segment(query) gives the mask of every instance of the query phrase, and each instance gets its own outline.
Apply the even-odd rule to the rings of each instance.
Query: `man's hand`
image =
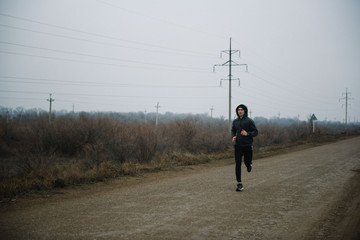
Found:
[[[242,136],[247,136],[248,135],[246,131],[244,130],[242,130],[241,133]]]
[[[236,140],[236,136],[235,135],[232,139],[233,144]]]

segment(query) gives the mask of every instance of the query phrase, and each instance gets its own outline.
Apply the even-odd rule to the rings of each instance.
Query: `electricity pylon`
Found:
[[[345,100],[345,127],[347,131],[347,121],[348,105],[348,100],[353,99],[349,97],[351,95],[350,91],[349,93],[347,88],[346,87],[346,92],[342,94],[344,96],[345,94],[345,97],[339,99],[339,101],[342,100],[346,99]]]
[[[225,50],[221,51],[221,55],[219,56],[222,56],[222,53],[225,53],[229,55],[229,60],[226,62],[222,64],[215,64],[213,67],[213,72],[215,72],[215,67],[218,66],[228,66],[229,68],[229,72],[228,79],[221,79],[220,81],[220,85],[222,80],[228,80],[229,82],[229,132],[231,129],[232,122],[231,113],[231,95],[232,97],[231,90],[231,85],[232,85],[231,81],[234,80],[238,80],[240,86],[240,79],[232,79],[232,66],[244,66],[246,67],[246,71],[248,71],[248,67],[247,64],[239,64],[233,61],[232,59],[232,55],[238,53],[240,58],[240,50],[232,50],[231,47],[231,37],[230,39],[230,45],[229,50]]]

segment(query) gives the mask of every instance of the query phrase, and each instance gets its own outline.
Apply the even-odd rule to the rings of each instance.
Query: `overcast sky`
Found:
[[[213,117],[228,117],[229,91],[228,66],[217,66],[213,72],[214,64],[222,65],[228,61],[229,55],[225,52],[220,56],[221,51],[229,49],[230,38],[232,38],[232,50],[240,50],[240,54],[232,54],[233,64],[240,64],[232,69],[232,113],[239,103],[246,104],[251,112],[251,117],[298,117],[303,121],[311,114],[315,114],[318,120],[343,121],[345,117],[345,91],[350,92],[348,114],[350,121],[360,121],[360,0],[184,0],[178,1],[159,0],[0,0],[0,106],[14,108],[21,106],[27,109],[38,108],[49,110],[49,93],[52,93],[54,110],[80,111],[155,112],[159,102],[159,113],[210,113],[213,106]]]

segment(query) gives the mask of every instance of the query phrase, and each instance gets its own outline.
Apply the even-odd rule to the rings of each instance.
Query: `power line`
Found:
[[[92,94],[72,93],[64,93],[58,92],[55,94],[62,96],[78,96],[97,97],[105,97],[124,98],[153,98],[172,99],[183,99],[184,97],[183,96],[175,97],[174,96],[168,97],[156,96],[136,95],[120,95],[100,94]],[[27,94],[48,94],[48,92],[25,91],[3,90],[0,90],[0,92],[16,93]],[[196,96],[194,97],[188,96],[185,98],[189,99],[221,99],[221,97],[213,97],[215,96],[207,97],[202,97]]]
[[[9,99],[22,100],[26,100],[41,101],[45,99],[35,98],[26,98],[20,97],[22,98],[16,97],[8,97],[0,96],[1,99]]]
[[[126,46],[114,43],[104,42],[87,39],[64,35],[52,33],[24,28],[12,26],[7,24],[0,24],[0,27],[4,27],[23,31],[46,35],[54,37],[58,37],[73,40],[81,41],[100,45],[107,46],[111,46],[128,49],[144,51],[163,54],[179,55],[190,56],[203,57],[207,57],[212,56],[208,53],[192,52],[182,52],[182,50],[176,50],[178,51],[167,49],[165,48],[166,51],[156,50]]]
[[[90,85],[100,86],[98,85],[105,86],[113,86],[133,88],[171,88],[180,89],[213,88],[217,88],[217,86],[205,86],[195,85],[191,86],[187,85],[166,85],[132,84],[125,84],[106,82],[93,82],[83,81],[85,82],[79,81],[74,81],[57,79],[41,78],[22,77],[8,76],[1,76],[0,74],[0,82],[22,83],[35,84],[42,84],[55,85],[53,84],[62,85],[75,85],[79,86]],[[8,79],[12,79],[10,80],[1,80],[1,78]]]
[[[108,60],[124,62],[128,63],[132,63],[146,65],[157,66],[171,68],[177,68],[185,70],[194,70],[194,68],[182,66],[169,65],[165,64],[160,64],[145,62],[134,61],[130,60],[126,60],[113,57],[109,57],[94,55],[90,54],[80,53],[69,51],[60,50],[35,46],[28,45],[15,43],[12,43],[0,40],[0,43],[10,45],[23,47],[35,49],[40,50],[44,50],[58,53],[62,53],[80,56],[96,58]],[[205,67],[203,70],[206,71]],[[200,69],[195,69],[198,70]]]
[[[303,103],[309,104],[309,100],[318,102],[319,103],[328,104],[329,102],[328,100],[324,100],[322,97],[316,96],[309,94],[304,97],[304,95],[302,91],[289,93],[290,92],[286,91],[282,94],[276,93],[278,94],[274,94],[272,93],[274,92],[269,89],[267,89],[267,91],[260,90],[257,88],[251,88],[242,94],[249,94],[250,97],[255,95],[253,93],[257,93],[257,98],[264,98],[266,102],[268,102],[272,100],[277,102],[280,104],[291,104],[287,101],[283,101],[285,95],[296,100],[295,104],[305,104]],[[332,100],[334,100],[334,96],[333,95]]]
[[[199,53],[191,52],[181,52],[181,50],[176,51],[172,50],[160,51],[162,50],[154,50],[143,48],[141,48],[126,46],[114,43],[104,42],[93,40],[64,35],[52,33],[41,31],[35,30],[19,27],[12,26],[7,24],[0,24],[0,27],[4,27],[23,31],[46,35],[54,37],[58,37],[73,40],[81,41],[100,45],[107,46],[111,46],[128,49],[144,51],[156,53],[165,54],[191,56],[203,57],[207,57],[211,56],[211,55],[207,53],[203,53],[197,52]]]
[[[37,22],[35,23],[49,25],[53,27],[58,27],[63,28],[69,30],[70,28],[50,24],[37,21],[33,21],[35,20],[21,18],[7,14],[4,14],[0,13],[0,15],[6,16],[7,17],[11,17],[23,20],[24,21]],[[270,84],[275,85],[275,84],[265,79],[258,76],[252,75],[255,77],[269,83]],[[7,27],[13,27],[8,25],[3,24],[0,24]],[[71,29],[72,31],[79,31],[77,30],[75,29]],[[79,32],[83,33],[84,31],[79,30],[80,31]],[[276,85],[279,87],[281,87],[282,86]],[[225,80],[227,79],[223,79],[221,80]],[[20,28],[19,28],[17,29],[22,29]],[[26,30],[24,29],[23,29],[21,30]],[[81,40],[86,40],[84,39],[83,39]],[[44,33],[43,31],[42,33]]]
[[[98,0],[98,2],[120,9],[129,13],[143,17],[160,22],[170,25],[193,31],[196,32],[209,36],[215,36],[215,37],[223,39],[224,37],[217,34],[212,33],[194,28],[195,27],[191,27],[179,24],[155,17],[143,14],[136,11],[126,9],[117,5],[110,3],[104,1]]]
[[[129,40],[117,37],[100,34],[72,28],[43,22],[27,18],[20,17],[8,14],[2,13],[0,11],[0,16],[6,16],[4,17],[12,18],[28,22],[30,22],[46,26],[60,29],[69,31],[83,34],[102,38],[107,39],[119,41],[126,42],[133,44],[142,45],[152,47],[169,50],[178,52],[194,54],[204,54],[204,53],[192,51],[176,49],[177,48],[169,48],[158,45],[141,42],[137,41]],[[205,54],[208,55],[210,54]]]
[[[33,91],[29,92],[25,91],[20,91],[8,90],[4,90],[0,89],[0,92],[15,93],[30,94],[48,94],[48,92],[41,92]]]
[[[133,66],[127,65],[123,65],[108,63],[95,62],[91,61],[79,60],[64,58],[55,57],[43,56],[32,54],[22,53],[7,51],[0,50],[1,53],[16,55],[30,57],[34,57],[38,58],[56,60],[73,62],[90,64],[103,65],[120,67],[133,68],[139,69],[140,68],[145,69],[154,70],[154,68],[146,67]],[[194,69],[192,70],[191,68],[187,69],[175,69],[178,68],[174,65],[172,69],[169,65],[168,67],[170,68],[157,68],[157,70],[172,71],[191,72],[205,72],[204,70],[202,71]],[[157,64],[152,64],[155,65]]]
[[[264,78],[260,77],[258,76],[260,75],[254,75],[256,74],[249,73],[250,75],[267,83],[271,85],[279,88],[285,90],[284,86],[290,87],[292,86],[282,85],[281,85],[274,83],[278,81],[268,81],[267,77]],[[282,103],[284,103],[284,101],[279,102]],[[114,64],[114,66],[118,66],[116,65]],[[270,99],[271,101],[271,97],[270,95]],[[84,39],[85,41],[87,40],[85,39]],[[251,68],[250,64],[249,65]],[[91,41],[90,39],[89,41]],[[299,94],[298,92],[297,94]],[[274,97],[273,95],[272,97]],[[9,15],[8,16],[9,18]],[[262,96],[262,93],[261,94]]]
[[[271,69],[276,69],[283,73],[285,73],[288,77],[285,81],[277,76],[272,72],[267,71],[260,67],[256,64],[248,62],[250,60],[245,59],[250,67],[256,68],[264,73],[268,77],[262,77],[257,74],[254,74],[253,71],[248,73],[249,75],[263,81],[268,84],[279,88],[284,90],[293,92],[297,95],[300,94],[303,98],[302,92],[306,90],[307,97],[311,96],[308,92],[315,90],[311,88],[305,88],[306,84],[294,84],[300,81],[291,81],[294,77],[294,73],[289,71],[285,68],[280,65],[274,63],[277,63],[270,60],[265,56],[260,55],[251,49],[246,50],[252,53],[250,54],[255,56],[257,61],[261,60],[266,64],[271,65]],[[267,80],[269,77],[275,80],[275,82]],[[327,97],[329,100],[334,99],[334,96]],[[234,42],[242,43],[236,40],[235,39]],[[312,93],[317,95],[316,91]],[[321,99],[325,98],[323,95]],[[280,82],[286,82],[284,84]],[[319,102],[319,99],[315,100]]]
[[[18,77],[4,76],[0,76],[0,78],[10,79],[12,80],[0,80],[0,82],[22,83],[31,84],[37,84],[56,85],[74,85],[78,86],[89,85],[104,85],[107,83],[89,82],[85,82],[69,81],[65,80],[45,79],[38,78],[22,77]]]
[[[97,105],[104,106],[114,106],[118,107],[129,106],[135,106],[140,107],[144,105],[142,104],[128,104],[130,103],[122,104],[103,103],[97,102],[84,101],[72,100],[65,100],[57,99],[57,101],[58,103],[63,102],[71,103],[72,104],[76,103],[77,104],[91,104],[91,106]],[[44,100],[44,98],[33,98],[15,97],[6,97],[0,96],[1,99],[11,99],[18,100],[35,101],[40,102]]]
[[[267,78],[262,77],[257,74],[252,73],[254,72],[249,72],[248,74],[253,77],[262,81],[268,84],[276,87],[283,90],[292,92],[293,93],[297,95],[300,93],[301,96],[303,96],[302,92],[305,91],[307,92],[307,97],[311,96],[312,95],[308,92],[314,89],[310,88],[306,88],[306,89],[302,86],[291,84],[292,83],[291,81],[287,81],[286,84],[278,84],[268,80]],[[253,64],[249,64],[249,66],[260,69],[262,71],[267,75],[271,75],[272,74],[266,71]],[[278,82],[281,82],[281,79],[277,77],[273,76],[271,77]],[[330,99],[329,100],[334,98],[334,96],[330,96],[326,98]],[[325,96],[322,96],[322,100],[324,97]],[[318,93],[313,93],[316,94]]]

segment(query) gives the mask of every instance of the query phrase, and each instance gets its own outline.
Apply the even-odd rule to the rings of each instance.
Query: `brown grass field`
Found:
[[[105,117],[97,119],[87,117],[71,118],[56,118],[51,125],[45,117],[25,122],[0,120],[0,199],[9,199],[41,191],[46,191],[80,184],[98,182],[125,176],[132,176],[143,173],[172,169],[180,166],[195,165],[233,157],[233,151],[226,123],[218,121],[204,122],[194,118],[189,118],[161,124],[156,127],[152,124],[134,123],[125,123]],[[325,142],[329,142],[349,136],[333,126],[326,126],[320,127],[313,134],[308,122],[296,122],[283,125],[275,121],[256,124],[260,133],[254,140],[254,146],[255,158],[261,158],[303,147],[312,146]],[[357,134],[359,129],[355,127],[350,134]]]

